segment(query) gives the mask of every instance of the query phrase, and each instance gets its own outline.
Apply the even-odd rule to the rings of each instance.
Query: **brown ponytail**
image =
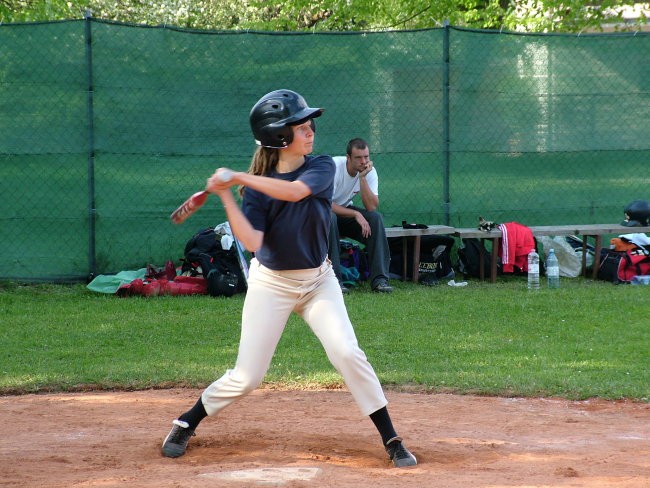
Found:
[[[259,146],[253,156],[247,173],[254,175],[265,176],[275,169],[279,160],[279,150],[275,148],[271,148]],[[241,197],[244,191],[244,186],[239,186],[238,190]]]

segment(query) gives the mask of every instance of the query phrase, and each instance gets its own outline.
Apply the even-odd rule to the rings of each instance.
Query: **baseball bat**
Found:
[[[248,283],[249,267],[242,247],[238,239],[234,236],[234,245],[236,249],[240,268],[244,277],[246,284]]]
[[[186,219],[200,208],[206,201],[210,193],[204,190],[194,194],[190,197],[170,215],[173,223],[178,224],[183,223]]]
[[[209,193],[205,190],[192,194],[181,206],[180,206],[172,213],[170,217],[173,223],[178,224],[182,223],[200,208],[202,207],[207,200]],[[232,171],[225,168],[220,168],[217,172],[217,177],[224,182],[230,181],[232,177]]]

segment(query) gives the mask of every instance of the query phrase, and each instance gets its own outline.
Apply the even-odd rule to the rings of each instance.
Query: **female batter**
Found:
[[[221,168],[208,180],[206,190],[221,197],[233,233],[254,256],[250,265],[248,287],[243,308],[240,343],[235,367],[206,388],[194,406],[173,421],[173,427],[163,442],[162,454],[169,457],[178,457],[185,453],[188,442],[202,419],[213,415],[261,385],[290,314],[294,311],[305,320],[322,344],[331,363],[341,375],[363,414],[369,415],[379,432],[388,455],[396,467],[416,466],[416,458],[406,448],[394,429],[386,406],[387,402],[375,372],[359,346],[345,306],[342,293],[327,254],[332,192],[335,167],[331,156],[311,156],[315,129],[314,118],[321,116],[323,109],[309,107],[302,96],[290,90],[276,90],[265,95],[253,107],[250,114],[251,129],[258,145],[248,172],[234,172]],[[239,209],[231,190],[232,185],[240,185],[243,204]]]

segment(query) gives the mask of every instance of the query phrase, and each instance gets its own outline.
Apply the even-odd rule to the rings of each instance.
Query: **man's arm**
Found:
[[[367,211],[377,211],[379,204],[379,199],[377,194],[375,194],[368,181],[367,177],[374,167],[371,160],[367,165],[365,169],[358,173],[359,175],[360,194],[363,205]],[[376,169],[373,177],[377,178]]]
[[[361,228],[361,233],[364,238],[368,238],[371,234],[370,225],[360,212],[352,208],[345,207],[332,202],[332,210],[337,216],[344,217],[354,218]]]

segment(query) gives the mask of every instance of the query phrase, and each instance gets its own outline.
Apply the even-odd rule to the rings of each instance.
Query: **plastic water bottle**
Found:
[[[559,263],[554,251],[554,249],[550,249],[546,264],[546,271],[548,283],[548,288],[559,288],[560,286]]]
[[[528,255],[528,289],[533,290],[538,290],[540,286],[539,275],[539,256],[533,248]]]

